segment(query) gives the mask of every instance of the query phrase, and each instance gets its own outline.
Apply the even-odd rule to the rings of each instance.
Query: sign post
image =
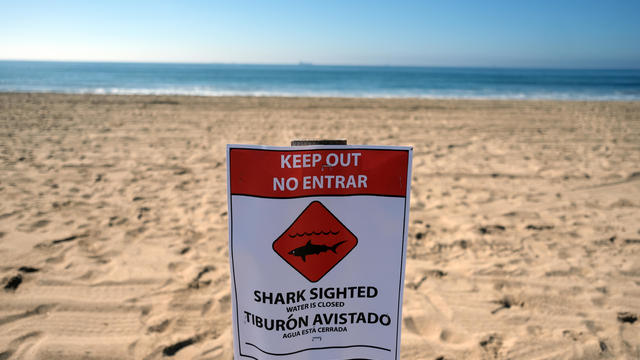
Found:
[[[233,312],[234,354],[236,359],[399,359],[402,299],[408,220],[412,151],[410,147],[327,145],[321,146],[272,147],[240,145],[228,145],[227,152],[230,256]]]

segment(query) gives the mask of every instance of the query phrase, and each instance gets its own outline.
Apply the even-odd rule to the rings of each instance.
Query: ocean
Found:
[[[0,61],[0,92],[42,92],[106,94],[136,94],[218,96],[236,95],[265,96],[373,97],[394,98],[499,99],[605,100],[640,101],[640,70],[604,70],[485,68],[364,66],[327,66],[306,64],[294,65],[189,64],[163,63],[36,62],[30,61]]]

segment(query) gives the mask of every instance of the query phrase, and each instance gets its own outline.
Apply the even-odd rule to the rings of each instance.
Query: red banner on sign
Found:
[[[231,175],[229,192],[233,195],[245,195],[278,198],[325,195],[359,195],[406,196],[407,173],[409,152],[404,150],[380,150],[351,148],[347,149],[311,150],[270,150],[231,148],[229,152],[229,164]]]

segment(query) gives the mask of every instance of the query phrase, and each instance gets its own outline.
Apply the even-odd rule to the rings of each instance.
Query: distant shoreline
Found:
[[[225,98],[288,99],[305,99],[310,100],[317,99],[332,100],[330,99],[385,101],[403,100],[410,101],[429,101],[494,102],[550,102],[573,103],[605,103],[609,102],[614,103],[635,103],[640,102],[640,100],[612,99],[559,99],[537,98],[493,98],[471,97],[465,98],[443,97],[408,97],[390,96],[386,97],[364,96],[329,96],[307,95],[279,95],[267,94],[263,95],[231,94],[210,95],[194,94],[165,94],[131,93],[124,94],[112,93],[79,93],[47,91],[0,91],[0,96],[7,95],[30,95],[77,96],[126,97],[179,98],[202,98],[206,99]]]
[[[262,66],[267,67],[290,67],[294,66],[305,67],[350,68],[398,68],[421,69],[476,69],[493,70],[497,69],[516,70],[569,71],[640,71],[640,68],[624,67],[562,67],[522,66],[458,66],[436,65],[415,65],[373,64],[330,64],[309,62],[273,63],[260,63],[206,62],[170,62],[159,61],[155,62],[143,61],[127,61],[73,60],[44,60],[22,59],[0,59],[0,63],[29,63],[78,64],[102,64],[125,65],[174,65],[199,66],[256,67]]]

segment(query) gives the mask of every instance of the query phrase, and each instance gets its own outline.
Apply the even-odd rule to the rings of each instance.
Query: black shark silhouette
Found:
[[[337,243],[332,246],[320,245],[315,245],[311,243],[310,239],[305,245],[292,250],[288,254],[300,257],[306,262],[306,256],[319,254],[323,252],[329,251],[336,253],[336,248],[343,243],[347,241],[341,241]]]

